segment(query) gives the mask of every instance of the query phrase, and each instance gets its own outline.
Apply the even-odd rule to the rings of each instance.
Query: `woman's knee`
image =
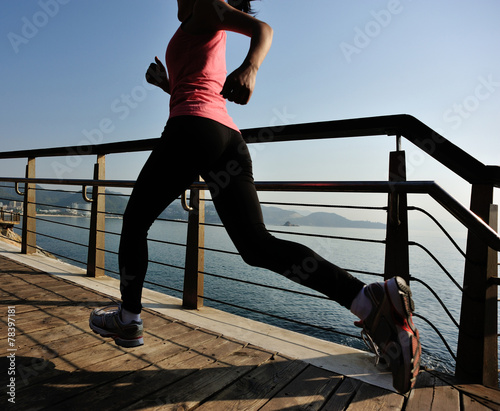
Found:
[[[254,267],[267,268],[266,265],[266,260],[263,256],[258,250],[252,249],[246,249],[239,252],[244,262],[249,265]]]
[[[268,235],[262,235],[257,239],[246,242],[244,246],[237,247],[244,262],[251,266],[269,269],[273,269],[274,262],[277,260],[277,253],[279,253],[278,243],[277,239],[268,233],[265,233]]]

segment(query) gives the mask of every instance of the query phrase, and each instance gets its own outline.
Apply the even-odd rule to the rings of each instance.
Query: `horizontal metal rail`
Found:
[[[494,230],[475,214],[461,204],[436,183],[432,181],[390,182],[382,181],[344,182],[326,181],[324,182],[257,182],[256,186],[258,191],[318,192],[346,192],[369,193],[392,193],[425,194],[429,195],[467,228],[473,232],[492,249],[500,252],[500,237]],[[64,180],[44,178],[10,178],[0,177],[0,182],[30,183],[37,184],[89,186],[128,188],[133,187],[135,181],[127,180],[108,180],[72,179]],[[193,183],[190,188],[208,190],[207,184],[202,183]]]
[[[262,127],[242,130],[243,137],[249,143],[262,143],[311,140],[353,137],[363,137],[387,135],[393,135],[405,138],[470,183],[490,184],[500,188],[500,167],[484,165],[469,154],[455,145],[414,117],[406,114],[372,117],[279,126]],[[140,140],[100,144],[87,144],[65,147],[23,150],[0,153],[0,159],[52,157],[74,155],[101,155],[152,150],[159,141],[159,137]]]

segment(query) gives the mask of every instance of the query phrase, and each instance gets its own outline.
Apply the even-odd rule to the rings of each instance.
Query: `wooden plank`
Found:
[[[108,305],[113,304],[113,302],[110,297],[106,297],[99,293],[91,291],[86,290],[75,286],[74,288],[69,288],[62,293],[58,294],[68,300],[73,302],[73,304],[91,306],[95,308]]]
[[[199,345],[217,338],[221,335],[214,333],[204,331],[204,330],[195,329],[191,331],[182,334],[168,339],[170,341],[186,348],[188,348]]]
[[[460,408],[460,394],[458,390],[440,380],[436,378],[435,380],[434,397],[432,404],[432,410],[444,410],[442,409],[459,410]]]
[[[57,358],[50,360],[42,360],[36,357],[16,356],[16,409],[29,409],[23,406],[22,402],[32,398],[39,399],[33,393],[33,387],[52,377],[59,375],[63,373],[67,374],[77,369],[72,364],[68,363],[61,358]],[[0,393],[0,404],[6,404],[6,394],[3,390]],[[38,407],[44,406],[44,403],[39,403]]]
[[[432,371],[432,374],[445,383],[451,385],[463,394],[475,400],[492,409],[500,409],[500,391],[498,388],[486,387],[484,385],[476,384],[469,384],[463,383],[456,379],[455,377],[434,371]]]
[[[83,355],[77,352],[70,353],[64,359],[75,365],[76,369],[70,370],[75,372],[66,372],[52,373],[50,377],[40,381],[39,387],[33,387],[30,391],[30,396],[35,399],[32,401],[24,400],[24,405],[28,408],[35,406],[37,402],[55,404],[90,389],[128,374],[138,368],[148,366],[151,362],[168,357],[187,350],[182,346],[164,341],[160,341],[156,345],[150,343],[148,351],[141,347],[126,351],[111,343],[105,343],[86,351]],[[129,371],[124,371],[124,365],[128,365]],[[75,407],[69,406],[70,409]]]
[[[93,364],[87,366],[85,370],[78,370],[71,372],[64,372],[60,370],[49,378],[38,381],[38,384],[31,386],[27,393],[21,391],[16,397],[16,405],[21,409],[40,409],[46,405],[56,403],[92,387],[95,379],[100,375],[92,372],[92,368],[100,367],[101,361],[92,360]],[[78,403],[69,409],[78,409]],[[108,377],[112,377],[113,373],[107,373]],[[124,357],[123,351],[119,356]]]
[[[147,316],[144,320],[144,332],[153,336],[164,339],[173,340],[185,338],[189,338],[187,336],[181,337],[183,335],[197,330],[193,327],[183,323],[175,322],[169,323],[168,329],[166,328],[167,324],[153,317],[149,318]]]
[[[207,410],[218,411],[222,409],[226,411],[235,410],[254,410],[259,409],[268,402],[270,398],[274,397],[286,384],[307,367],[307,364],[301,361],[291,359],[279,355],[275,355],[266,363],[251,371],[235,382],[227,387],[208,401],[200,405],[196,410],[209,411]]]
[[[35,356],[22,356],[16,357],[16,361],[19,360],[21,364],[16,364],[17,371],[16,394],[16,405],[21,409],[30,409],[33,407],[40,407],[49,404],[41,402],[47,392],[47,388],[52,381],[65,380],[74,372],[93,363],[98,363],[113,356],[122,355],[123,351],[116,348],[110,345],[103,345],[97,351],[94,346],[89,348],[73,352],[63,357],[56,357],[41,362],[40,359],[46,356],[43,349],[39,349],[32,354]],[[48,356],[52,355],[48,352]]]
[[[28,303],[36,305],[42,304],[43,305],[56,305],[62,303],[70,303],[71,300],[59,294],[50,291],[44,288],[36,288],[32,286],[25,287],[15,291],[17,292],[13,295],[18,298],[23,304]]]
[[[404,396],[397,394],[375,386],[363,383],[359,388],[347,410],[350,411],[374,411],[378,410],[382,411],[393,410],[401,410],[404,403]],[[457,409],[455,408],[442,408],[445,409]]]
[[[6,310],[8,306],[13,306],[15,307],[16,315],[17,316],[23,313],[25,313],[38,310],[38,307],[35,306],[30,304],[24,305],[20,305],[18,300],[8,300],[4,302],[7,304],[1,306],[1,307],[5,307],[5,311]],[[1,336],[0,336],[1,339],[3,337]]]
[[[70,353],[88,348],[89,347],[96,347],[104,342],[93,333],[83,333],[70,337],[72,338],[61,339],[51,342],[43,343],[30,347],[28,351],[22,352],[23,355],[37,356],[38,354],[42,358],[47,358],[62,357]]]
[[[17,332],[16,344],[19,350],[26,350],[30,347],[38,345],[50,343],[60,339],[64,339],[88,332],[88,320],[54,327],[33,332],[25,332],[24,328],[18,327]]]
[[[475,400],[467,396],[462,394],[461,398],[463,406],[463,411],[487,411],[492,409],[499,410],[500,408],[500,407],[491,408],[486,406]]]
[[[21,284],[25,284],[27,282],[17,275],[12,275],[18,272],[15,270],[10,270],[7,266],[6,259],[1,257],[0,258],[0,263],[4,262],[0,266],[0,272],[2,275],[2,282],[0,288],[5,289],[10,288],[12,285],[17,286]]]
[[[88,320],[90,312],[88,308],[74,306],[70,308],[64,306],[62,307],[49,307],[48,309],[33,311],[26,313],[16,315],[16,326],[25,334],[40,330],[53,328],[59,326],[80,322]]]
[[[266,367],[270,362],[268,360],[272,357],[272,353],[255,347],[245,347],[232,352],[216,362],[205,367],[197,373],[166,387],[155,394],[155,404],[145,404],[141,405],[141,409],[152,410],[165,410],[192,409],[239,378],[244,374],[263,363],[266,362],[262,367]]]
[[[42,279],[36,278],[35,282],[31,281],[24,281],[19,283],[15,288],[10,291],[17,294],[21,294],[24,292],[32,290],[36,290],[38,291],[43,290],[47,290],[47,287],[54,286],[59,283],[55,281],[49,277],[45,277]]]
[[[296,409],[319,410],[333,391],[342,381],[342,376],[313,366],[308,366],[305,370],[298,375],[293,381],[284,388],[264,406],[260,410],[265,411],[291,409]]]
[[[415,411],[428,410],[432,409],[432,407],[434,396],[434,391],[435,377],[427,372],[421,371],[419,374],[414,387],[409,395],[407,404],[406,411]]]
[[[361,381],[350,378],[344,378],[340,385],[322,409],[322,411],[335,411],[342,410],[346,409],[348,405],[352,400],[355,394],[361,385]]]
[[[164,352],[166,358],[151,365],[111,380],[102,379],[94,380],[94,385],[90,387],[92,395],[79,391],[76,396],[52,407],[53,410],[65,410],[70,409],[76,404],[83,409],[121,409],[150,395],[164,386],[171,384],[188,375],[195,373],[208,364],[216,362],[216,358],[200,354],[200,352],[211,352],[218,356],[224,356],[232,342],[228,340],[215,338],[193,349],[188,350],[171,342]],[[128,364],[129,369],[138,364],[131,357]],[[108,377],[109,371],[103,372],[103,378]],[[237,343],[234,348],[240,347]],[[133,385],[133,390],[128,389]]]

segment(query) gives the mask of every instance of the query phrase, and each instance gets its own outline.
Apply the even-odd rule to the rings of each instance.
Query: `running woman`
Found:
[[[119,253],[121,304],[92,311],[89,327],[101,336],[113,338],[118,346],[135,347],[143,344],[143,324],[140,317],[142,291],[148,263],[147,235],[150,227],[162,211],[177,198],[201,175],[210,189],[215,207],[231,239],[246,263],[271,270],[324,294],[353,312],[360,319],[357,323],[377,353],[385,359],[393,374],[393,385],[399,392],[406,392],[413,386],[419,370],[420,352],[419,334],[412,321],[413,304],[410,289],[402,278],[396,277],[384,282],[367,285],[303,245],[276,238],[266,230],[253,178],[251,158],[244,140],[226,109],[226,100],[241,105],[248,104],[255,87],[257,73],[271,46],[273,31],[269,25],[251,16],[250,0],[178,0],[178,18],[181,24],[168,45],[166,52],[166,69],[157,57],[146,72],[146,80],[170,95],[170,114],[159,143],[153,150],[138,178],[124,214]],[[225,59],[227,31],[239,33],[250,38],[250,46],[245,59],[237,69],[227,75]],[[146,198],[149,206],[143,206]]]

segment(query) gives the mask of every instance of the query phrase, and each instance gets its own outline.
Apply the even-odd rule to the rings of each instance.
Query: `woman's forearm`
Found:
[[[255,67],[257,69],[259,69],[267,54],[270,49],[272,42],[273,34],[273,30],[268,24],[263,22],[257,21],[251,35],[251,41],[249,51],[243,63],[243,65]]]

